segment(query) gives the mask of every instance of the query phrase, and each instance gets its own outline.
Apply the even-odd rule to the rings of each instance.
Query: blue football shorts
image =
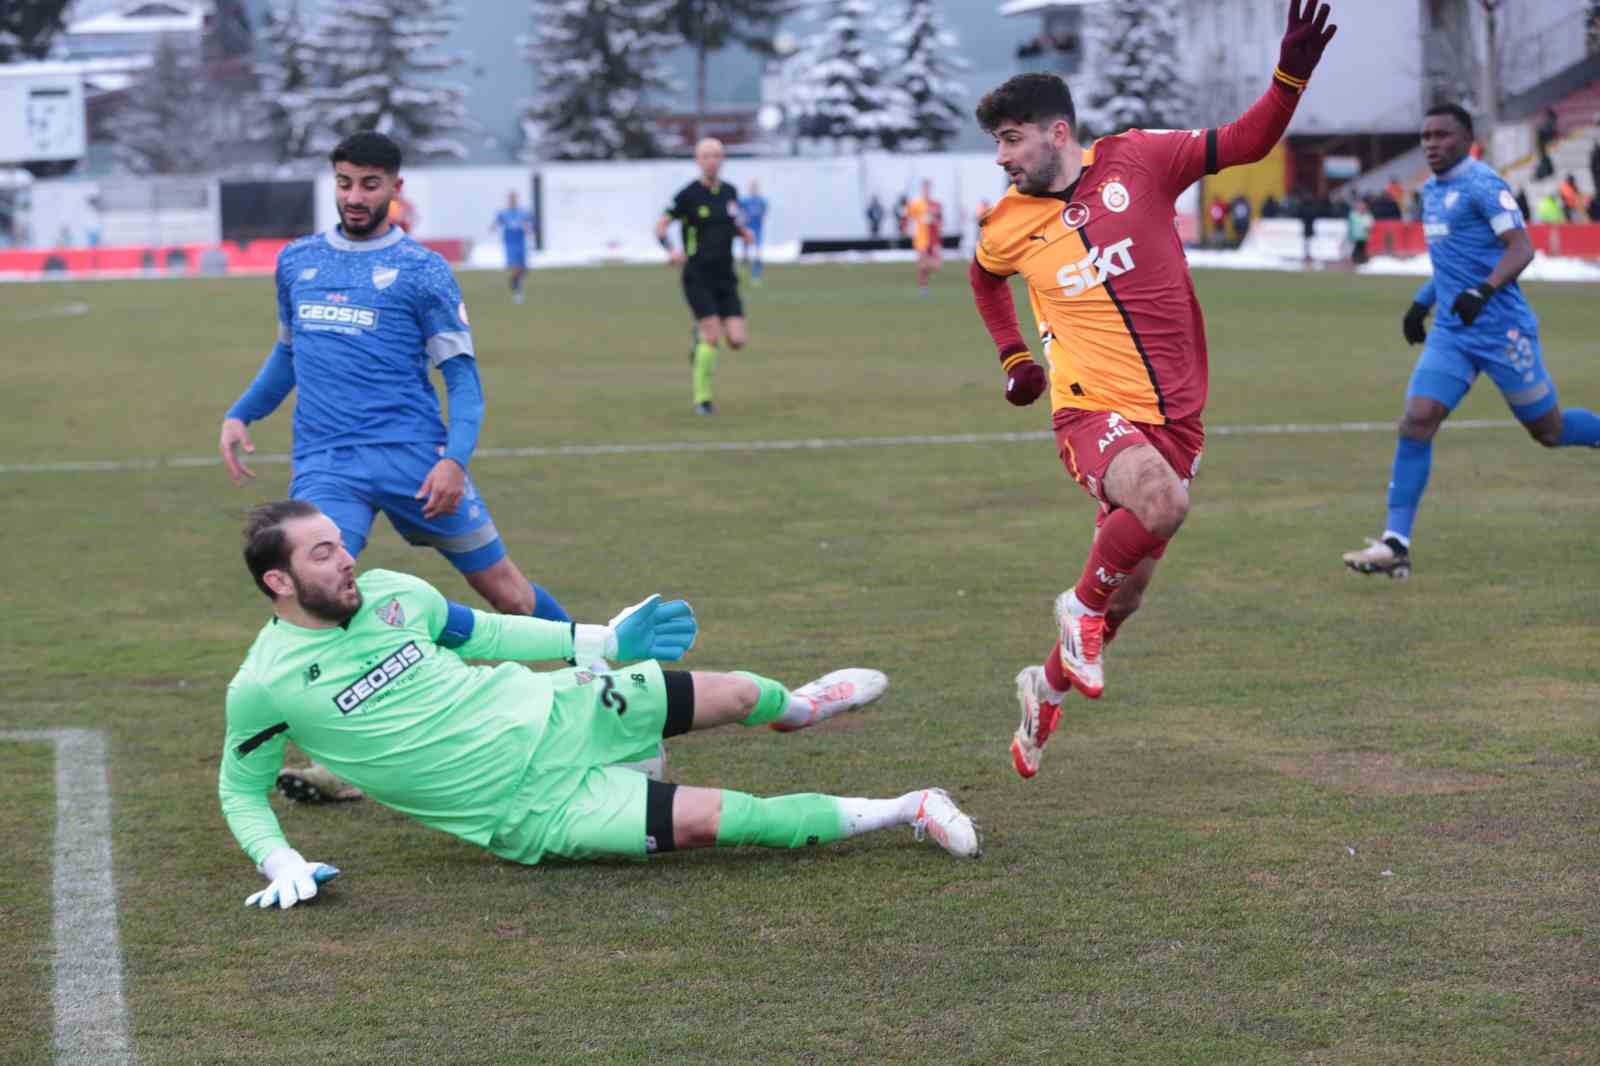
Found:
[[[464,575],[491,567],[507,554],[486,506],[468,475],[464,494],[454,514],[425,518],[423,512],[424,501],[414,496],[441,455],[444,447],[433,444],[374,444],[337,447],[313,453],[295,460],[289,495],[315,504],[337,524],[350,554],[358,555],[364,547],[377,512],[383,512],[399,535],[414,545],[434,547]]]
[[[1452,410],[1458,405],[1480,372],[1489,374],[1518,421],[1526,423],[1540,418],[1558,405],[1555,385],[1544,366],[1536,328],[1511,327],[1497,330],[1476,328],[1463,330],[1437,328],[1430,330],[1408,386],[1407,396],[1418,395],[1436,400]]]
[[[504,248],[507,269],[519,269],[526,268],[527,262],[526,243],[505,243]]]

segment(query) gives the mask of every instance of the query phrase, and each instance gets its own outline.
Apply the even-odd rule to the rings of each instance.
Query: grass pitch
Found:
[[[292,843],[345,873],[315,905],[267,915],[241,906],[259,880],[228,834],[214,798],[223,689],[266,613],[237,556],[237,525],[248,504],[284,493],[288,466],[262,462],[255,487],[238,493],[217,466],[17,471],[16,465],[212,456],[220,414],[253,375],[274,333],[269,279],[0,287],[9,358],[0,369],[0,513],[5,535],[1,728],[93,727],[107,731],[125,990],[138,1063],[356,1063],[1507,1063],[1592,1061],[1600,1047],[1600,547],[1600,455],[1539,449],[1516,427],[1443,431],[1408,583],[1347,574],[1337,556],[1380,528],[1392,433],[1213,434],[1188,522],[1108,660],[1106,698],[1073,703],[1033,782],[1011,773],[1012,675],[1050,645],[1052,596],[1076,579],[1093,514],[1044,441],[482,458],[473,470],[517,561],[583,618],[602,619],[651,590],[690,598],[704,626],[690,666],[755,669],[797,683],[842,664],[878,665],[892,678],[882,703],[800,735],[726,730],[672,743],[675,780],[751,790],[884,794],[944,784],[986,827],[986,856],[966,864],[891,832],[805,852],[685,853],[646,863],[514,867],[368,803],[332,809],[277,808]],[[626,267],[532,275],[528,305],[511,306],[497,274],[465,276],[489,404],[483,447],[737,442],[1042,430],[1049,412],[1013,409],[958,270],[946,268],[928,301],[916,300],[909,267],[770,268],[765,288],[746,291],[753,345],[722,360],[717,419],[689,413],[688,325],[672,274]],[[1210,324],[1213,427],[1392,419],[1414,358],[1398,337],[1412,282],[1348,276],[1214,273],[1196,278]],[[0,1061],[51,1063],[51,754],[43,744],[1,744]],[[1600,407],[1599,315],[1592,286],[1529,286],[1563,402]],[[409,569],[465,601],[471,593],[440,558],[407,547],[380,521],[361,564]],[[1508,418],[1492,386],[1481,382],[1457,418]],[[287,410],[256,429],[262,454],[287,449]]]

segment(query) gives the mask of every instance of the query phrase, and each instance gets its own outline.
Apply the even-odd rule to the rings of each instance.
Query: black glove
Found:
[[[1424,342],[1427,334],[1424,325],[1424,321],[1429,313],[1430,307],[1424,304],[1414,302],[1403,317],[1403,334],[1408,344],[1415,345]]]
[[[1471,326],[1496,290],[1494,286],[1486,281],[1462,291],[1453,302],[1452,309],[1463,325]]]

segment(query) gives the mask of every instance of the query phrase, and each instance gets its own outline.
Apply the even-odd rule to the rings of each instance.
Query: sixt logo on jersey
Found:
[[[298,305],[297,315],[299,322],[313,326],[343,327],[367,330],[376,328],[379,320],[378,310],[359,306],[307,301]]]
[[[360,707],[364,702],[379,692],[411,668],[423,660],[423,655],[414,642],[409,642],[334,697],[334,702],[342,714],[348,714]]]
[[[1062,289],[1062,295],[1070,298],[1104,284],[1108,278],[1118,277],[1134,269],[1135,264],[1129,253],[1133,243],[1133,238],[1126,238],[1102,249],[1096,247],[1090,247],[1086,256],[1061,268],[1057,275],[1057,281]]]

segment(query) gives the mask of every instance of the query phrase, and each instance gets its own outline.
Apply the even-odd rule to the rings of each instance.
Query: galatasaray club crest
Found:
[[[1089,220],[1090,212],[1087,206],[1079,202],[1070,202],[1063,208],[1061,215],[1061,220],[1064,226],[1070,231],[1076,230],[1083,226]]]
[[[1130,204],[1130,196],[1126,187],[1119,181],[1112,181],[1104,186],[1101,191],[1102,202],[1107,209],[1116,213],[1126,212]]]
[[[390,267],[381,267],[373,269],[372,282],[375,288],[381,291],[387,288],[395,282],[398,276],[398,269]]]
[[[377,614],[380,620],[393,627],[403,627],[405,623],[405,616],[398,599],[392,599],[378,608]]]

